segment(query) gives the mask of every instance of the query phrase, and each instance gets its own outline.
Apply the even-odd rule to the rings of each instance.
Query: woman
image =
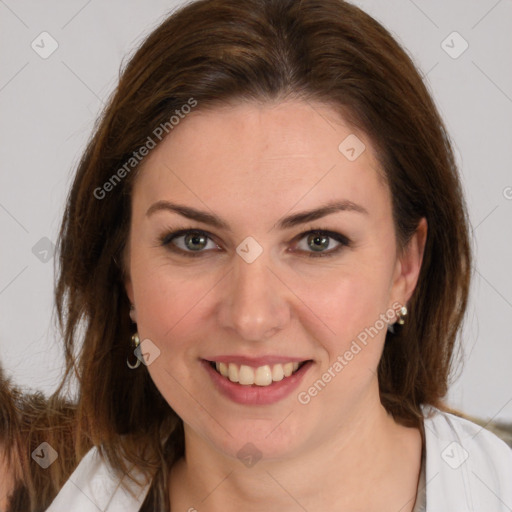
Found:
[[[68,378],[76,371],[81,393],[76,408],[76,469],[47,510],[163,511],[168,510],[359,510],[372,511],[509,510],[512,505],[512,454],[505,444],[477,426],[442,411],[455,344],[467,302],[471,263],[466,212],[449,138],[433,102],[411,60],[382,26],[355,6],[338,0],[249,0],[204,0],[182,7],[153,32],[130,61],[79,166],[69,197],[60,237],[60,268],[55,300],[65,339]],[[31,510],[45,510],[49,504],[32,499]]]

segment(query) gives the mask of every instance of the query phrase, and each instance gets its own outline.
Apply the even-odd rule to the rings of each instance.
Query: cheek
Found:
[[[324,355],[313,378],[305,382],[299,391],[297,398],[300,404],[314,403],[313,407],[321,411],[335,403],[339,412],[351,410],[362,402],[370,389],[375,389],[377,370],[384,345],[388,324],[387,319],[391,319],[391,313],[387,306],[386,300],[387,296],[385,282],[369,272],[348,275],[328,294],[310,294],[312,310],[320,312],[325,325],[319,332],[310,331],[322,346]],[[314,323],[312,312],[303,312]],[[307,324],[304,315],[302,325]]]
[[[301,280],[300,289],[297,289],[297,295],[304,298],[304,303],[310,308],[309,317],[320,319],[327,331],[334,332],[339,337],[345,338],[353,336],[366,327],[373,325],[380,315],[386,313],[389,296],[390,272],[377,265],[355,265],[349,269],[347,268],[340,272],[325,276],[312,282]],[[303,315],[308,315],[306,307]]]
[[[169,373],[184,382],[193,379],[195,365],[209,339],[219,339],[215,332],[215,319],[212,313],[212,302],[218,297],[224,283],[222,279],[223,271],[209,269],[201,271],[170,263],[165,255],[155,256],[142,251],[135,252],[132,262],[131,271],[135,302],[137,309],[137,327],[141,341],[148,338],[158,347],[161,356],[148,368],[156,384]]]
[[[324,372],[329,370],[336,375],[335,384],[329,387],[338,394],[343,389],[341,396],[345,396],[349,388],[356,396],[373,379],[380,360],[388,325],[387,319],[391,319],[391,313],[388,307],[392,262],[390,257],[386,262],[383,257],[378,264],[373,257],[359,257],[334,273],[314,281],[301,281],[301,288],[297,295],[305,297],[307,306],[301,309],[301,322],[323,347],[324,356],[320,362],[320,371]],[[337,360],[338,364],[336,368],[331,367]]]
[[[141,330],[140,335],[152,339],[156,342],[166,344],[171,340],[175,348],[180,345],[184,328],[187,327],[190,336],[190,328],[197,324],[198,316],[202,315],[205,299],[212,286],[200,279],[180,278],[179,271],[173,270],[165,266],[160,267],[154,267],[152,271],[145,271],[135,275],[133,279],[137,312],[138,326]]]
[[[180,272],[165,265],[152,264],[152,270],[145,270],[143,265],[140,272],[135,269],[132,275],[137,312],[137,327],[141,341],[149,338],[158,348],[159,354],[147,369],[154,383],[164,398],[180,417],[186,419],[189,424],[194,425],[203,414],[200,406],[189,397],[192,389],[194,396],[201,395],[204,382],[197,379],[196,359],[201,348],[200,340],[205,337],[207,318],[206,306],[216,281],[209,284],[206,277],[202,279],[180,276]]]

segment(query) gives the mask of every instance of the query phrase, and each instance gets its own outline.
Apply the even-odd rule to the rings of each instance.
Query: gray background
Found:
[[[115,87],[121,63],[178,2],[164,1],[30,1],[0,0],[0,235],[0,360],[18,384],[49,392],[54,389],[62,371],[59,338],[52,324],[53,266],[52,250],[71,176],[103,103]],[[464,331],[464,367],[449,394],[450,405],[484,418],[512,419],[512,340],[511,329],[512,307],[512,227],[512,38],[512,0],[434,0],[361,0],[354,2],[383,23],[406,48],[424,75],[454,141],[469,205],[476,257],[471,302]],[[46,30],[59,46],[47,59],[40,56],[51,49],[52,39],[39,35]]]

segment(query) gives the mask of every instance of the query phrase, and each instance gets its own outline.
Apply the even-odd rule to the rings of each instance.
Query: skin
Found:
[[[386,328],[382,329],[307,406],[297,402],[297,392],[306,390],[347,350],[357,335],[398,303],[405,304],[414,290],[420,269],[427,228],[424,219],[404,251],[397,247],[389,191],[367,138],[350,127],[328,105],[292,100],[275,104],[239,103],[191,113],[146,159],[133,189],[131,231],[125,260],[128,272],[126,291],[133,305],[140,339],[150,339],[161,353],[147,368],[161,393],[185,423],[186,456],[172,468],[170,480],[172,510],[245,511],[278,510],[319,510],[412,511],[420,469],[421,441],[419,430],[399,426],[381,406],[376,371],[383,348]],[[199,361],[223,354],[258,356],[270,354],[291,356],[315,361],[297,390],[276,404],[260,406],[235,404],[217,391]],[[179,255],[159,240],[182,227],[205,230],[212,237],[198,258]],[[368,212],[340,211],[286,230],[276,227],[282,217],[316,208],[336,200],[350,200]],[[314,228],[340,233],[352,241],[330,257],[307,257],[313,252],[304,233]],[[213,227],[163,209],[147,215],[148,208],[164,199],[221,216],[231,229]],[[337,148],[349,134],[356,134],[367,148],[355,161],[349,161]],[[264,248],[262,254],[250,265],[235,252],[238,245],[250,235]],[[263,456],[253,467],[246,467],[237,457],[237,452],[250,441]],[[333,251],[340,245],[332,238],[325,252]],[[186,251],[183,237],[173,241]]]

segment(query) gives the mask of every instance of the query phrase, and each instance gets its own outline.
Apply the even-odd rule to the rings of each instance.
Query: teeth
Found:
[[[255,368],[245,365],[238,365],[234,363],[227,364],[222,362],[216,362],[215,365],[218,373],[227,378],[232,382],[247,385],[268,386],[274,382],[280,381],[287,377],[291,376],[299,367],[299,362],[290,362],[283,364],[266,365]]]
[[[218,369],[221,374],[222,375],[226,377],[228,376],[228,366],[224,363],[220,362],[222,363],[219,363],[219,367]]]
[[[273,366],[272,371],[272,380],[278,382],[276,381],[281,381],[284,377],[284,372],[283,367],[281,364],[277,364]]]
[[[228,369],[228,377],[231,382],[235,382],[235,383],[239,381],[239,370],[237,365],[232,363],[230,363]]]
[[[270,366],[267,365],[256,368],[254,383],[259,386],[269,386],[272,382],[272,371]]]
[[[239,383],[243,385],[250,385],[254,384],[254,382],[255,376],[254,371],[251,367],[243,365],[240,366],[239,377]]]

